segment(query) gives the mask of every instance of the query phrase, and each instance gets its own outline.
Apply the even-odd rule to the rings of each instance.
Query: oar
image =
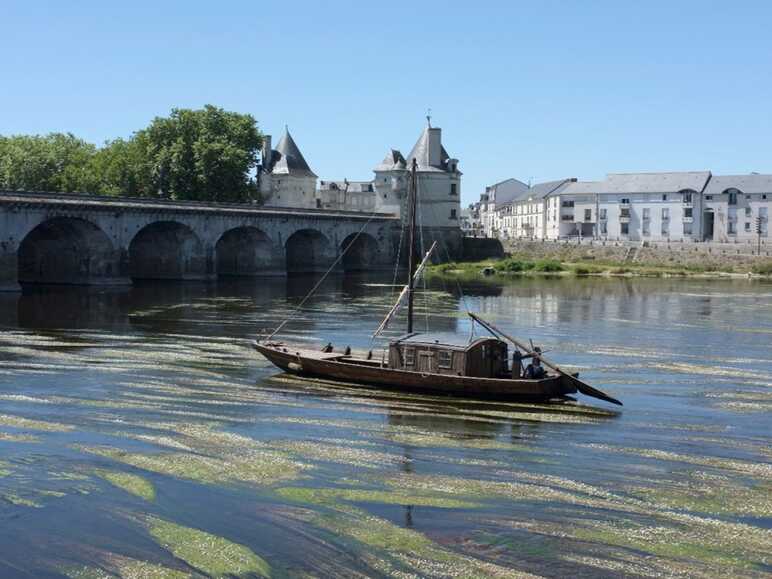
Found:
[[[587,384],[569,373],[565,372],[556,365],[544,358],[540,353],[528,348],[525,344],[508,335],[489,322],[483,320],[478,316],[472,312],[468,312],[469,316],[491,332],[501,336],[525,352],[529,355],[538,357],[544,365],[550,368],[573,383],[579,392],[612,403],[622,406],[622,402]]]

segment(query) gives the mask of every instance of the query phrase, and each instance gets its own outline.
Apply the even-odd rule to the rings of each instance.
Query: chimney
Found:
[[[269,169],[272,159],[272,150],[271,135],[264,135],[263,139],[263,143],[262,147],[261,152],[262,165],[265,170]]]
[[[440,167],[442,163],[441,129],[429,127],[428,129],[428,162],[430,166]]]

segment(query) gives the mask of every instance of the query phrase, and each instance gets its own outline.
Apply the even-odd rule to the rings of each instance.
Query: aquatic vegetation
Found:
[[[14,505],[18,506],[22,506],[36,508],[42,508],[43,505],[40,503],[31,499],[26,498],[14,493],[6,493],[0,496],[0,498]]]
[[[408,493],[401,491],[390,491],[349,488],[324,488],[286,487],[275,490],[283,498],[297,502],[312,504],[334,504],[341,500],[349,502],[373,503],[403,505],[420,506],[455,509],[471,509],[481,507],[481,503],[461,500],[443,495],[439,493],[429,494]]]
[[[295,441],[289,440],[287,441],[273,442],[273,447],[299,456],[306,460],[310,460],[345,464],[365,468],[377,468],[387,465],[398,464],[405,460],[403,456],[360,448],[302,440]]]
[[[17,434],[4,432],[0,431],[0,442],[24,442],[33,443],[40,442],[40,437],[34,435],[26,434]]]
[[[655,487],[642,487],[630,489],[634,495],[662,507],[712,514],[758,517],[772,517],[772,481],[761,482],[754,485],[746,485],[725,477],[703,472],[697,472],[685,480],[673,481],[659,481]]]
[[[7,426],[27,430],[34,430],[56,432],[66,432],[74,430],[75,426],[55,422],[51,422],[31,419],[23,417],[5,414],[0,414],[0,426]]]
[[[152,502],[155,498],[155,490],[152,484],[148,481],[140,476],[124,472],[103,470],[95,470],[96,475],[104,479],[113,485],[131,494]]]
[[[384,519],[374,516],[354,507],[337,505],[330,512],[309,514],[307,522],[326,530],[350,548],[352,540],[357,546],[362,559],[376,570],[388,576],[407,577],[534,577],[526,573],[503,567],[451,551],[436,544],[425,535],[414,530],[398,526]]]
[[[271,577],[270,565],[246,546],[232,542],[222,537],[151,516],[147,521],[149,533],[161,546],[189,565],[214,578],[223,578],[238,576],[256,575],[262,577]]]
[[[109,567],[110,571],[100,568],[85,566],[61,570],[69,579],[106,579],[117,576],[123,579],[185,579],[191,577],[190,573],[171,568],[158,564],[118,555],[112,554],[106,557],[105,566]]]
[[[130,453],[120,449],[109,447],[77,447],[78,450],[107,458],[138,468],[170,476],[208,484],[245,482],[261,485],[269,485],[280,481],[298,478],[300,471],[307,467],[275,451],[246,452],[242,453],[237,451],[226,454],[220,457],[213,457],[189,453],[170,452],[153,454]]]
[[[635,455],[648,458],[693,464],[703,466],[708,466],[733,471],[750,476],[758,477],[768,480],[772,477],[772,464],[764,463],[757,463],[717,457],[688,455],[655,449],[649,449],[622,447],[602,444],[585,444],[580,446],[613,452]]]

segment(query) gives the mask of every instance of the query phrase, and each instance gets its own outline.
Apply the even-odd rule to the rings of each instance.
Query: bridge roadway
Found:
[[[352,244],[337,266],[343,271],[370,270],[391,267],[399,241],[400,221],[395,215],[299,208],[269,208],[244,204],[216,204],[137,198],[106,197],[71,194],[0,191],[0,291],[16,291],[24,284],[44,283],[81,285],[128,284],[137,279],[205,280],[221,276],[257,276],[326,271],[348,245]]]

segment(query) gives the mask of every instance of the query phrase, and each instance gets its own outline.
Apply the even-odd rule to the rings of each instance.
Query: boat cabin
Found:
[[[467,376],[489,378],[497,378],[512,377],[508,366],[508,343],[493,337],[479,337],[472,340],[453,334],[425,334],[411,333],[391,342],[389,349],[389,367],[393,369],[459,376]]]

